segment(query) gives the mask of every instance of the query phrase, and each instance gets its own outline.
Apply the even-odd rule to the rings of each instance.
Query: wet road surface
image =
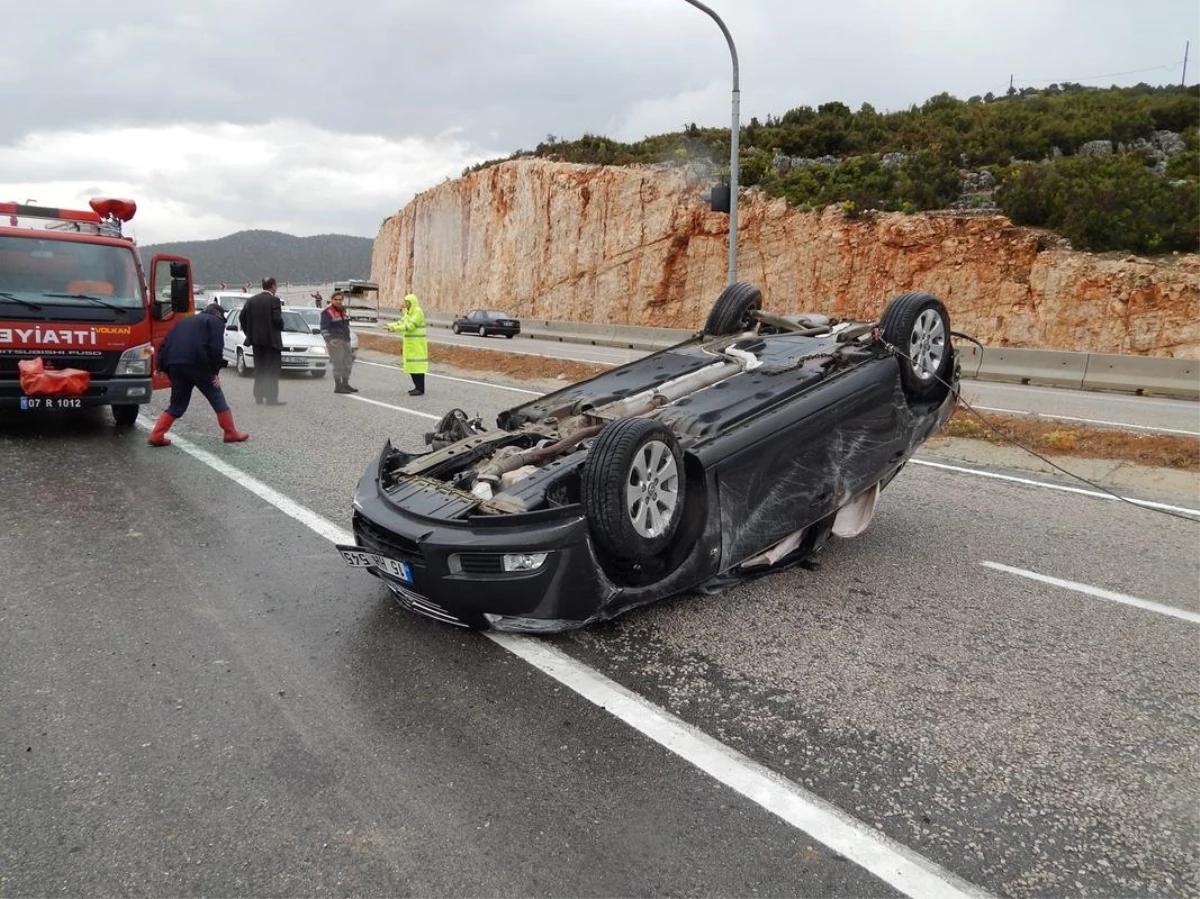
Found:
[[[408,380],[390,367],[357,365],[358,398],[334,396],[329,382],[286,378],[283,408],[254,407],[248,381],[223,377],[248,443],[227,447],[201,398],[172,431],[222,463],[224,474],[181,448],[150,449],[143,430],[116,431],[107,416],[0,420],[0,484],[6,521],[0,620],[0,895],[149,895],[931,895],[897,878],[869,873],[862,859],[901,848],[947,895],[1196,896],[1198,524],[1125,505],[912,465],[887,489],[873,527],[859,539],[831,544],[815,569],[780,572],[713,596],[676,598],[571,636],[531,641],[648,702],[727,748],[717,766],[761,765],[778,775],[776,795],[752,799],[494,641],[416,617],[396,607],[377,580],[343,567],[326,536],[246,487],[262,483],[335,528],[347,529],[352,486],[386,438],[416,450],[436,417],[455,404],[487,418],[531,394],[433,377],[426,397],[407,397]],[[828,802],[860,827],[867,854],[828,849],[825,832],[767,810],[779,795]],[[1197,496],[1146,495],[1182,507],[1198,507]]]

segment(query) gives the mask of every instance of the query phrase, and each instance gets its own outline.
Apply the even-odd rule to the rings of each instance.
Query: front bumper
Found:
[[[0,408],[20,409],[26,411],[73,409],[109,405],[144,404],[151,399],[153,389],[150,378],[123,377],[106,379],[92,379],[85,394],[76,397],[58,396],[26,396],[17,381],[0,381]]]
[[[466,520],[440,520],[396,506],[377,486],[383,456],[366,471],[356,491],[353,516],[354,546],[339,545],[344,554],[365,552],[402,565],[374,564],[362,566],[385,583],[405,608],[459,626],[529,632],[552,632],[579,627],[596,618],[615,591],[601,573],[591,546],[583,514],[568,509],[508,516],[481,516]],[[501,569],[504,554],[546,553],[545,561],[536,570],[505,572]]]

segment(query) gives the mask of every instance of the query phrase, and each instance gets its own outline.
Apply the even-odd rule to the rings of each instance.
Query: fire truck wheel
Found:
[[[124,427],[132,426],[136,422],[140,408],[134,404],[113,404],[111,408],[114,419],[117,426]]]

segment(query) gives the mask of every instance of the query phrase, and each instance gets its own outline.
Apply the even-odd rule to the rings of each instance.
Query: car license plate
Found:
[[[293,364],[301,364],[306,361],[306,357],[297,355],[289,356],[285,355],[282,360],[283,362]]]
[[[81,409],[83,405],[81,398],[61,397],[32,397],[22,396],[20,400],[20,409],[24,411],[50,409]]]
[[[409,583],[412,583],[411,568],[407,563],[395,560],[373,553],[357,549],[343,548],[339,547],[339,551],[345,563],[351,567],[374,567],[387,574]]]

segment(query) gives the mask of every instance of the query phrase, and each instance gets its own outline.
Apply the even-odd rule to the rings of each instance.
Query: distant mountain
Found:
[[[321,283],[352,278],[369,278],[373,241],[369,238],[333,234],[302,237],[266,230],[245,230],[218,239],[145,245],[140,249],[146,261],[157,252],[187,256],[193,261],[195,282],[199,285],[214,285],[223,281],[231,287],[248,282],[257,290],[263,276],[273,276],[281,283]]]

